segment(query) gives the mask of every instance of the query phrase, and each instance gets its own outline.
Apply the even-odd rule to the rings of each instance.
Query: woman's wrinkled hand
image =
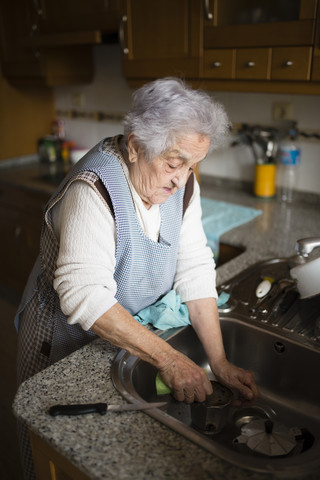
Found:
[[[234,406],[248,406],[255,403],[259,397],[259,391],[254,379],[253,373],[231,364],[226,358],[221,364],[212,366],[212,369],[218,381],[232,389],[236,389],[239,394],[238,398],[234,400]]]
[[[187,357],[179,352],[175,350],[174,351],[164,366],[159,369],[162,380],[171,388],[174,398],[179,401],[184,401],[187,403],[192,403],[195,401],[201,402],[205,401],[207,395],[212,394],[212,387],[204,370]]]

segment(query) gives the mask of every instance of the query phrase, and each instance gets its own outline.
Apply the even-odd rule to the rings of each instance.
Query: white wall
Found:
[[[120,49],[118,45],[95,46],[95,72],[94,83],[87,85],[80,85],[54,88],[56,109],[64,111],[73,109],[72,98],[75,93],[83,93],[84,103],[80,109],[86,111],[100,111],[113,114],[124,114],[130,106],[132,91],[128,86],[122,74]],[[259,94],[255,93],[211,92],[215,97],[224,104],[232,123],[243,123],[267,125],[273,125],[272,108],[273,102],[291,102],[293,118],[298,121],[299,130],[315,131],[320,132],[320,96],[311,95]],[[200,171],[204,174],[243,180],[254,180],[254,161],[252,153],[247,146],[241,145],[236,147],[226,148],[212,154],[202,163]],[[90,120],[64,118],[66,125],[66,135],[80,146],[90,148],[103,137],[123,132],[120,121],[105,121],[101,122]],[[300,141],[302,152],[302,164],[297,186],[298,190],[320,193],[320,140],[314,141]]]

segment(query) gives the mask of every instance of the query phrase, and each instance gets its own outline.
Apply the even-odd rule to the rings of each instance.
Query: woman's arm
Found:
[[[195,180],[194,187],[194,192],[184,216],[180,234],[179,248],[175,278],[173,287],[179,295],[183,304],[187,301],[200,298],[217,297],[216,287],[215,289],[216,281],[215,263],[213,257],[212,250],[207,245],[207,239],[204,232],[201,219],[201,209],[199,184]]]
[[[174,349],[166,342],[140,324],[118,303],[116,303],[92,325],[92,330],[100,337],[138,357],[156,367],[159,371],[163,380],[172,390],[175,398],[179,401],[183,401],[190,403],[196,400],[200,402],[205,400],[206,396],[212,392],[212,387],[203,369],[198,366],[186,356]]]
[[[117,287],[114,277],[115,259],[115,239],[116,235],[114,219],[107,205],[89,184],[82,180],[78,180],[72,183],[62,199],[54,206],[52,214],[55,234],[59,244],[59,252],[53,285],[59,296],[61,309],[68,318],[68,324],[80,324],[84,330],[90,329],[94,321],[98,318],[109,308],[116,303],[115,295]]]
[[[258,398],[259,393],[252,373],[231,364],[227,359],[225,353],[219,319],[219,315],[217,307],[216,300],[211,297],[187,302],[187,306],[189,311],[190,321],[200,340],[208,357],[209,363],[214,374],[219,381],[228,386],[237,390],[239,394],[238,404],[253,403]]]

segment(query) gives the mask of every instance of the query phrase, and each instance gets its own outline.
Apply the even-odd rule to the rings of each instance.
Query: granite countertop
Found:
[[[46,412],[51,405],[59,403],[93,402],[106,401],[119,404],[125,402],[113,385],[110,374],[111,363],[118,350],[103,340],[97,340],[26,381],[18,390],[13,407],[16,416],[33,431],[90,477],[97,480],[106,479],[128,479],[132,480],[171,479],[200,480],[263,479],[269,477],[239,468],[220,459],[207,452],[142,412],[108,413],[104,416],[93,414],[75,417],[50,417]],[[291,205],[283,204],[275,200],[263,201],[254,198],[251,193],[228,182],[215,181],[204,177],[202,184],[202,196],[260,209],[263,214],[250,222],[225,233],[221,239],[225,242],[246,247],[244,253],[217,269],[218,286],[247,267],[261,260],[277,257],[293,256],[296,239],[309,236],[320,236],[320,210],[318,197],[308,199],[302,196],[299,200]]]

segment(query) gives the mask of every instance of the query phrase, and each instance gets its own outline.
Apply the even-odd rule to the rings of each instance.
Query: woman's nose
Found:
[[[189,168],[180,168],[176,173],[172,181],[178,189],[183,188],[185,185],[188,179],[190,173]]]

